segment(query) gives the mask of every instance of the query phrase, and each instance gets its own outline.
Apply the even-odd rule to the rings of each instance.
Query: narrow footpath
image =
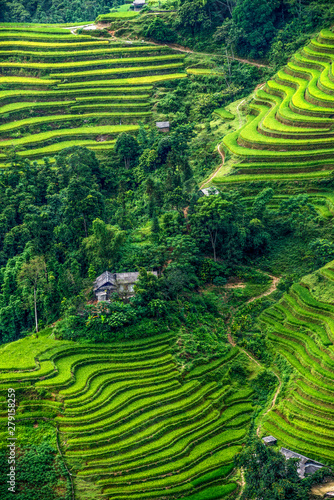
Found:
[[[275,291],[280,280],[280,277],[276,277],[272,275],[269,275],[272,280],[271,286],[268,290],[264,292],[260,295],[252,298],[246,302],[246,304],[250,303],[263,297],[267,296],[271,294]],[[230,329],[230,327],[228,327],[227,335],[228,341],[232,347],[237,346],[241,352],[242,352],[253,362],[258,366],[262,367],[261,363],[249,353],[244,349],[239,347],[233,339]],[[266,411],[262,414],[261,419],[271,411],[275,405],[278,396],[280,392],[282,386],[282,382],[279,376],[273,371],[274,375],[278,378],[279,384],[276,390],[270,405]],[[261,425],[261,421],[257,428],[256,433],[258,437],[260,437]]]
[[[221,150],[220,144],[218,144],[217,149],[222,161],[208,179],[203,182],[200,187],[200,189],[203,189],[205,186],[207,184],[215,177],[221,168],[225,163],[225,154],[223,150]]]

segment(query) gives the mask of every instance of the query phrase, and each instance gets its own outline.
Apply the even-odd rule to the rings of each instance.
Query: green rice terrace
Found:
[[[281,444],[302,454],[327,463],[333,463],[334,458],[333,433],[334,392],[333,385],[334,349],[334,310],[333,303],[334,281],[334,263],[332,262],[316,272],[303,278],[299,284],[294,284],[278,303],[265,311],[259,319],[268,332],[269,338],[277,352],[286,359],[293,370],[292,380],[285,387],[284,396],[264,419],[262,433],[271,434],[278,438]]]
[[[225,148],[234,156],[231,162],[232,170],[226,172],[226,167],[217,174],[213,182],[217,184],[261,180],[266,181],[277,180],[326,178],[331,175],[333,167],[334,139],[334,76],[333,69],[334,47],[334,33],[329,30],[322,30],[318,37],[294,55],[285,67],[278,72],[275,77],[258,88],[249,103],[249,112],[246,123],[239,129],[224,137],[223,142]],[[246,100],[242,100],[236,111],[240,114],[243,105],[247,107]]]
[[[113,148],[117,135],[122,132],[135,132],[141,123],[149,122],[152,114],[150,99],[154,83],[165,80],[185,77],[183,60],[185,56],[166,47],[136,42],[125,43],[73,34],[69,29],[32,27],[13,28],[2,25],[0,29],[0,136],[1,146],[0,163],[6,158],[6,150],[15,147],[19,156],[33,160],[52,155],[69,146],[85,146],[97,152]]]
[[[57,428],[59,447],[71,472],[75,490],[87,489],[89,483],[95,483],[98,493],[94,498],[124,499],[153,499],[186,498],[190,500],[226,498],[237,491],[238,486],[233,476],[233,458],[241,449],[246,437],[254,409],[252,402],[252,390],[249,384],[231,385],[228,375],[231,364],[244,355],[236,348],[230,346],[226,355],[204,365],[199,365],[185,375],[177,368],[172,353],[176,338],[165,333],[147,340],[97,346],[84,346],[73,342],[56,341],[47,329],[37,340],[34,335],[2,347],[0,380],[5,390],[9,385],[21,394],[17,417],[18,422],[47,420],[54,421]],[[1,423],[5,423],[5,400],[2,404]]]

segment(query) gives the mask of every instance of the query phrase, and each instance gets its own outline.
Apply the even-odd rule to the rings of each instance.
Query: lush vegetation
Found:
[[[327,469],[309,479],[299,478],[295,461],[286,461],[277,449],[265,448],[257,438],[272,433],[281,445],[332,466],[333,462],[333,352],[334,310],[333,155],[334,35],[330,28],[334,13],[331,2],[233,0],[151,1],[139,12],[118,1],[63,4],[0,0],[0,437],[0,470],[6,466],[7,387],[15,387],[17,398],[19,499],[147,499],[219,500],[223,498],[305,500],[313,483],[331,473]],[[132,296],[120,291],[99,304],[93,292],[94,279],[106,270],[113,272],[139,271]],[[99,15],[96,29],[70,28]],[[193,53],[175,49],[174,42],[195,49]],[[168,122],[162,133],[155,122]],[[2,486],[1,497],[7,498],[7,490]]]

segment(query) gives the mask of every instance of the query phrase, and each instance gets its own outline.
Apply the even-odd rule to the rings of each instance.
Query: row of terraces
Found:
[[[333,261],[312,275],[308,275],[298,284],[294,284],[278,303],[262,313],[261,320],[276,351],[282,355],[294,369],[285,391],[285,396],[266,417],[263,426],[263,431],[278,438],[281,445],[327,464],[334,464],[333,422],[334,408],[334,309],[333,301],[334,283],[334,274]]]
[[[250,109],[246,124],[240,129],[224,137],[223,144],[237,158],[232,175],[215,177],[215,183],[230,183],[256,180],[307,179],[329,177],[334,166],[334,34],[331,30],[322,30],[318,37],[294,55],[285,67],[270,80],[256,91],[249,105]]]
[[[141,123],[149,122],[152,115],[150,100],[154,84],[166,80],[185,77],[183,55],[167,47],[137,42],[122,43],[109,39],[100,39],[85,35],[74,35],[67,29],[48,27],[11,28],[3,24],[0,28],[0,165],[4,164],[8,150],[14,147],[20,157],[32,160],[54,155],[65,147],[77,145],[88,147],[95,151],[105,151],[113,147],[118,134],[122,132],[136,133]]]
[[[74,482],[93,482],[106,499],[169,499],[176,498],[216,500],[236,495],[237,485],[233,478],[233,460],[245,441],[254,410],[252,403],[252,390],[248,385],[233,389],[229,382],[217,384],[221,371],[228,372],[230,364],[243,354],[232,346],[225,356],[194,368],[184,376],[179,371],[172,355],[172,349],[176,339],[168,333],[146,340],[91,346],[55,341],[52,337],[26,338],[1,348],[7,350],[6,370],[2,367],[0,377],[2,387],[33,387],[53,395],[53,399],[20,398],[16,420],[47,418],[56,423],[60,448],[71,471]],[[0,396],[0,425],[6,424],[6,400]],[[25,352],[24,362],[18,370],[21,351]]]

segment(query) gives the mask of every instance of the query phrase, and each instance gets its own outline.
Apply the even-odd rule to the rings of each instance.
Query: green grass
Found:
[[[235,115],[234,115],[224,108],[219,108],[214,110],[214,113],[221,117],[222,119],[227,120],[233,120],[235,117]]]
[[[56,58],[62,59],[75,58],[77,61],[81,59],[85,61],[85,58],[90,59],[95,56],[106,56],[120,53],[125,56],[132,53],[151,52],[156,53],[165,52],[171,50],[166,46],[146,45],[140,46],[136,45],[134,46],[118,47],[108,46],[104,43],[103,49],[97,49],[91,48],[90,50],[70,51],[71,50],[63,51],[37,51],[21,50],[0,50],[0,57],[24,57],[28,56],[34,59],[51,59],[51,62]]]
[[[189,381],[182,380],[169,350],[176,338],[168,334],[141,341],[100,345],[82,345],[71,342],[56,341],[50,337],[51,330],[46,330],[37,340],[32,337],[4,346],[0,350],[13,368],[7,373],[0,373],[0,378],[16,387],[26,378],[35,388],[52,389],[53,397],[34,399],[20,398],[17,414],[19,419],[36,419],[45,416],[58,422],[60,446],[73,473],[99,486],[105,495],[130,500],[141,498],[161,498],[163,494],[208,499],[223,498],[235,490],[236,484],[227,479],[233,468],[233,459],[245,440],[254,409],[248,400],[252,391],[247,387],[231,395],[231,385],[219,387],[215,381],[205,383],[202,377],[232,360],[238,350],[232,349],[225,357],[193,370]],[[25,368],[30,369],[40,365],[39,371],[14,372],[23,353],[28,353]],[[0,401],[0,424],[5,422],[5,407]],[[36,372],[41,377],[44,373],[50,377],[39,381]],[[56,389],[70,383],[67,389]]]
[[[101,86],[112,86],[127,85],[131,86],[138,85],[143,85],[152,84],[163,81],[170,80],[185,78],[187,77],[186,73],[171,73],[173,74],[155,75],[147,76],[143,77],[129,78],[125,78],[109,80],[96,80],[83,82],[63,83],[58,84],[59,89],[66,88],[75,88]]]
[[[334,166],[333,158],[334,138],[332,132],[334,125],[334,93],[333,82],[334,76],[331,69],[332,56],[334,57],[333,33],[326,31],[321,33],[319,41],[312,41],[310,46],[299,52],[288,62],[287,66],[278,72],[273,79],[268,81],[265,88],[257,90],[253,99],[250,103],[251,114],[244,125],[238,130],[224,137],[223,141],[226,148],[242,162],[233,160],[231,164],[236,170],[232,171],[232,175],[225,175],[232,170],[224,167],[213,180],[213,184],[255,181],[270,181],[308,179],[328,177]],[[318,212],[329,218],[332,213],[325,207],[318,206]],[[325,32],[329,38],[324,37]]]
[[[120,73],[124,74],[129,73],[158,71],[162,71],[174,69],[183,67],[183,63],[169,63],[171,64],[160,65],[138,66],[124,67],[120,70],[119,68],[104,69],[98,70],[70,72],[56,73],[56,72],[51,74],[56,78],[69,79],[76,79],[94,77],[101,78],[109,76],[107,75],[115,74],[119,75]],[[86,82],[80,82],[81,84]]]
[[[96,22],[107,22],[116,19],[128,19],[133,18],[138,16],[139,12],[131,11],[119,12],[113,12],[106,14],[99,15],[97,19],[96,18]]]
[[[0,87],[6,85],[14,86],[18,85],[23,86],[47,86],[54,85],[60,81],[56,79],[45,79],[29,77],[20,77],[2,76],[4,77],[0,77]]]
[[[40,133],[34,135],[6,141],[2,141],[2,147],[15,145],[20,146],[29,146],[36,144],[55,138],[63,137],[65,138],[73,136],[88,136],[104,134],[116,134],[136,130],[140,127],[137,125],[119,125],[111,126],[105,125],[107,126],[86,127],[82,127],[70,129],[62,129]]]

